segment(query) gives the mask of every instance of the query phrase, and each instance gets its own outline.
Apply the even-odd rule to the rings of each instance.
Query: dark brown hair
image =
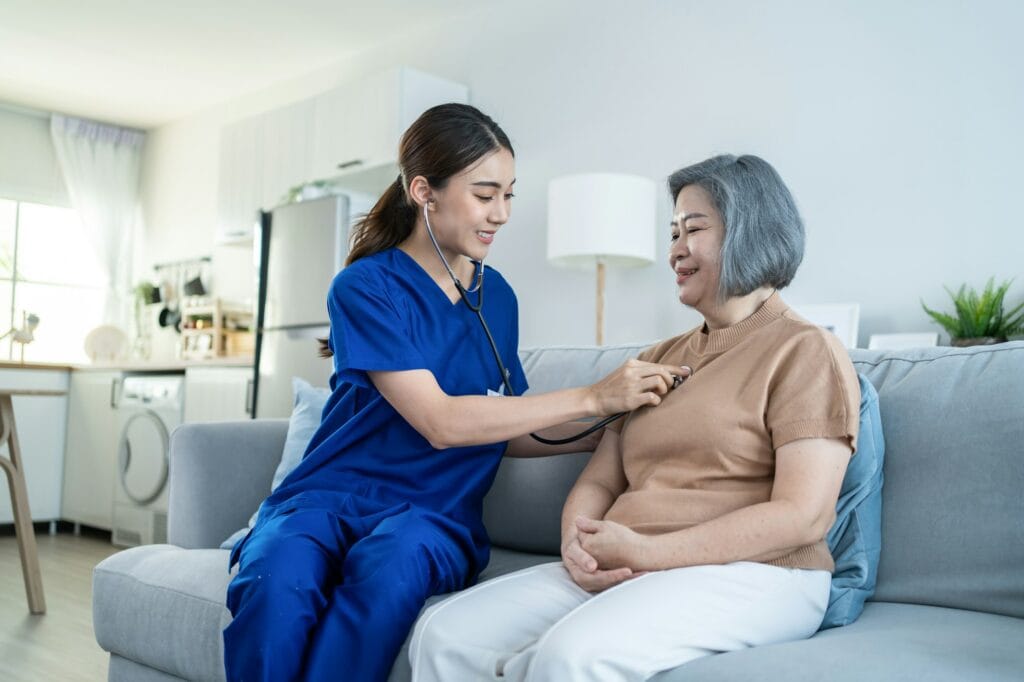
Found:
[[[417,176],[423,176],[433,189],[443,189],[450,179],[489,153],[504,149],[515,155],[508,136],[492,119],[474,107],[465,104],[449,103],[432,107],[419,116],[405,132],[400,141],[398,159],[400,173],[368,213],[354,225],[350,251],[345,264],[350,265],[360,259],[396,246],[410,236],[416,223],[418,207],[408,194],[408,183]],[[320,355],[327,358],[332,355],[326,339],[320,339]]]

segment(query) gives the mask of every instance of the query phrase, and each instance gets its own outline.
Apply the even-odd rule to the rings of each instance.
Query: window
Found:
[[[107,277],[100,266],[76,212],[71,209],[0,198],[0,335],[12,328],[22,329],[26,315],[33,314],[39,318],[33,341],[23,347],[25,362],[85,363],[84,339],[87,333],[102,322]],[[0,359],[20,360],[23,344],[14,342],[10,333],[0,341]]]

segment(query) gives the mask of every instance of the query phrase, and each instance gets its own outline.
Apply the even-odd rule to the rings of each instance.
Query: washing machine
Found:
[[[169,435],[183,420],[184,377],[180,374],[172,375],[130,375],[124,378],[118,406],[120,432],[114,498],[112,543],[124,547],[144,544],[165,543],[167,539],[167,496],[169,461],[168,457]]]

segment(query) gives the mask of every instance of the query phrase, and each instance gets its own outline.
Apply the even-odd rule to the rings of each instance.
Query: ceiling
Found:
[[[378,42],[481,8],[481,3],[468,0],[214,0],[87,0],[0,0],[0,102],[81,116],[141,128],[155,127],[212,105],[327,66]]]

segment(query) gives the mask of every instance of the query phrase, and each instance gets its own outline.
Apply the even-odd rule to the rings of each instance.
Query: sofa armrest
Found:
[[[288,419],[185,424],[174,430],[170,440],[170,471],[168,525],[168,542],[184,548],[215,548],[235,531],[247,525],[249,518],[270,491],[275,469],[280,461],[287,432]]]

